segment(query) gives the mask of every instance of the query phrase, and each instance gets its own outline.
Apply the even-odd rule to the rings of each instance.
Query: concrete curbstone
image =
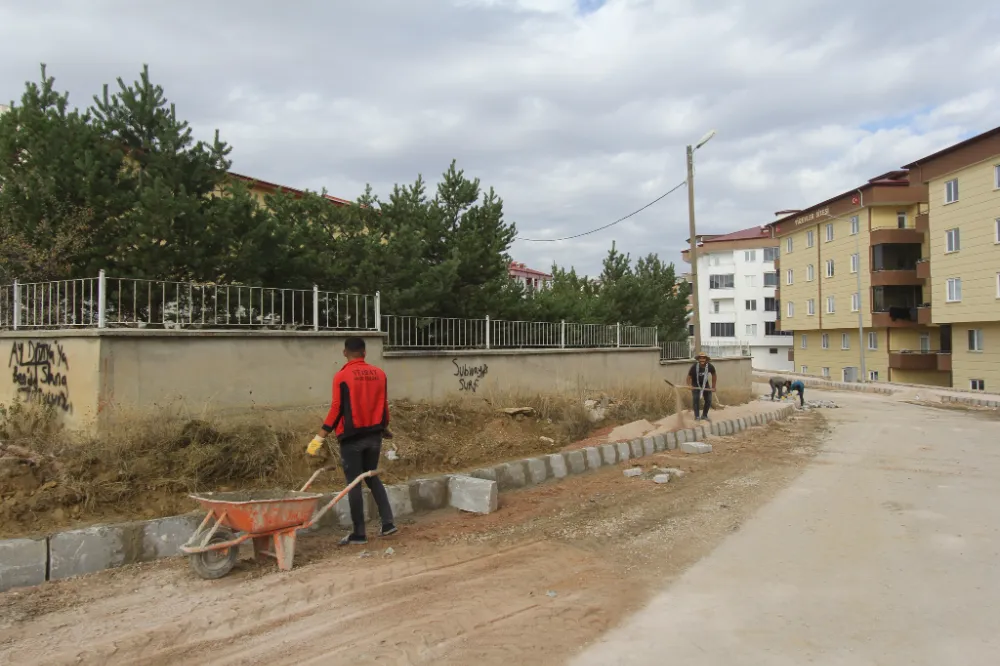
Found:
[[[642,439],[643,455],[648,456],[652,455],[656,452],[655,443],[653,437],[647,436]]]
[[[546,457],[552,477],[558,479],[565,478],[568,474],[566,459],[562,454],[551,454]]]
[[[697,440],[697,435],[694,429],[691,428],[684,431],[689,442]]]
[[[712,446],[702,442],[686,442],[679,447],[681,451],[688,454],[704,454],[712,452]]]
[[[643,472],[642,468],[638,467],[634,467],[627,469],[623,470],[623,475],[628,478],[633,478],[641,476]]]
[[[595,470],[602,466],[601,451],[596,447],[587,447],[583,449],[586,459],[588,469]]]
[[[689,441],[688,435],[686,430],[678,430],[675,434],[677,443],[678,445],[685,442]]]
[[[413,515],[414,511],[408,485],[397,484],[399,485],[386,486],[389,502],[394,518],[401,516]]]
[[[525,461],[528,477],[531,484],[537,484],[545,481],[549,475],[549,470],[545,460],[538,458],[533,458]]]
[[[721,435],[721,426],[719,422],[712,422],[710,428],[710,434],[717,436]]]
[[[489,467],[487,468],[479,468],[468,473],[468,476],[472,476],[474,478],[478,478],[486,480],[498,481],[499,477],[497,467]]]
[[[630,444],[623,442],[616,444],[618,454],[618,458],[619,462],[623,462],[628,460],[631,458],[630,449]]]
[[[188,541],[205,516],[200,513],[169,517],[147,521],[143,525],[143,552],[142,557],[144,561],[180,555],[180,547]]]
[[[48,544],[46,539],[34,539],[21,538],[0,541],[0,592],[17,587],[38,585],[45,582],[47,577],[48,557]]]
[[[499,491],[506,491],[521,488],[527,485],[527,481],[526,466],[522,460],[505,463],[497,466],[497,482]]]
[[[454,508],[471,513],[488,514],[496,511],[498,506],[498,484],[494,481],[459,475],[450,476],[448,487],[449,493],[449,504]]]
[[[613,444],[604,444],[599,447],[604,465],[613,465],[618,462],[617,449]]]
[[[632,458],[638,458],[644,456],[644,450],[643,443],[642,439],[637,438],[629,442],[630,453]]]
[[[653,436],[654,445],[654,449],[657,453],[666,450],[666,437],[662,434],[657,434]]]
[[[668,432],[665,436],[667,450],[676,450],[678,443],[677,434],[674,432]]]
[[[695,428],[695,439],[703,439],[710,434],[710,426],[700,425]]]
[[[448,477],[433,477],[411,480],[408,484],[410,491],[411,505],[415,511],[427,511],[441,509],[448,505]]]
[[[578,449],[566,453],[565,457],[570,473],[575,474],[579,474],[585,472],[587,468],[585,455],[583,451]]]
[[[49,538],[49,580],[57,580],[92,573],[141,561],[142,557],[144,527],[141,522],[116,525],[95,526],[59,533]]]
[[[320,527],[333,527],[338,525],[343,528],[348,529],[353,528],[353,520],[350,513],[349,497],[342,498],[320,522]],[[363,487],[363,517],[366,522],[371,519],[375,510],[374,503],[369,490]],[[329,502],[336,494],[323,495],[319,502]],[[335,523],[333,518],[327,518],[331,512],[336,518]]]

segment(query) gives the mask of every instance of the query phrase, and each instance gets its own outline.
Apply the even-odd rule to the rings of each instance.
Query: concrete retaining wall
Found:
[[[153,520],[112,525],[99,525],[57,533],[46,538],[0,540],[0,592],[16,587],[29,586],[140,562],[179,555],[179,549],[195,531],[204,514],[189,514]],[[633,457],[675,449],[686,443],[703,439],[709,435],[731,435],[751,427],[787,418],[796,411],[793,405],[783,405],[753,417],[713,421],[710,425],[639,438],[631,441],[586,448],[531,459],[501,463],[469,473],[436,476],[387,487],[396,516],[440,509],[461,501],[459,508],[478,507],[464,504],[469,499],[452,497],[450,482],[453,477],[472,477],[488,481],[504,492],[626,461]],[[346,498],[323,517],[319,528],[351,527]],[[371,497],[365,490],[366,519],[373,517]],[[495,510],[494,498],[487,496],[487,504]],[[331,493],[320,501],[327,502],[333,498]]]

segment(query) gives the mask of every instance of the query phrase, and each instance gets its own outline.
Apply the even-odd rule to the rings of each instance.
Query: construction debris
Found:
[[[535,414],[535,410],[530,407],[513,407],[509,408],[505,408],[500,411],[512,417],[517,416],[532,416]]]
[[[642,468],[638,467],[632,467],[634,468],[627,469],[623,471],[624,476],[630,478],[642,476],[643,472]]]
[[[669,482],[671,478],[670,474],[659,474],[653,477],[654,483],[660,484],[664,484]]]

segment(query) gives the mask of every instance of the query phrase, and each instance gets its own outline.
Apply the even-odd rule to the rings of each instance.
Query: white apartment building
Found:
[[[780,307],[777,297],[778,271],[776,263],[779,253],[778,242],[773,239],[769,228],[759,226],[729,234],[713,236],[699,236],[697,273],[698,277],[699,309],[702,347],[713,356],[734,355],[749,351],[754,369],[778,371],[794,370],[792,335],[775,330]],[[688,251],[683,251],[683,260],[690,262]]]

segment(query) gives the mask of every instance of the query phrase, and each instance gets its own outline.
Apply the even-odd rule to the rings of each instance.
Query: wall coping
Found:
[[[695,362],[694,357],[689,359],[675,359],[661,360],[660,365],[672,365],[683,364],[688,365]],[[751,357],[741,356],[728,356],[726,357],[718,357],[710,359],[710,363],[714,363],[724,361],[737,361],[745,359],[749,361]]]
[[[659,347],[603,347],[599,348],[524,348],[492,349],[420,350],[406,350],[382,351],[382,358],[446,357],[529,355],[572,354],[614,353],[659,352]]]
[[[388,333],[369,330],[323,330],[319,331],[305,330],[241,329],[190,329],[128,328],[96,329],[92,328],[70,329],[32,329],[6,330],[0,331],[0,339],[41,338],[100,338],[104,337],[125,338],[133,337],[140,338],[170,337],[177,338],[217,337],[224,338],[342,338],[349,337],[388,338]]]

